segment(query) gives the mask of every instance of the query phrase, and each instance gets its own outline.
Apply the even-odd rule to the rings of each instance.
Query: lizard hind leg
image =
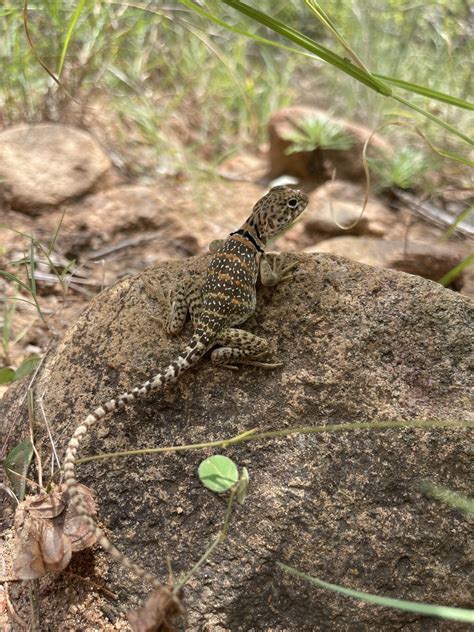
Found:
[[[237,369],[236,364],[243,364],[257,366],[265,368],[276,368],[284,365],[281,363],[270,363],[260,361],[260,358],[268,353],[269,349],[268,341],[244,330],[232,328],[228,328],[221,332],[216,339],[216,344],[220,346],[212,351],[211,356],[212,362],[217,365],[232,369]]]

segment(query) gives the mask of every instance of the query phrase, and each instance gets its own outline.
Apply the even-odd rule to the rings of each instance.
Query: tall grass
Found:
[[[414,119],[415,115],[326,64],[284,50],[260,46],[243,35],[233,32],[188,8],[196,3],[176,0],[164,4],[155,0],[134,3],[81,0],[72,3],[61,0],[29,1],[28,25],[37,55],[60,78],[68,92],[83,103],[99,94],[106,94],[113,111],[135,129],[140,141],[176,156],[177,144],[168,129],[183,128],[179,141],[185,139],[193,151],[179,156],[186,162],[197,147],[206,147],[206,153],[218,158],[240,143],[261,142],[265,137],[265,126],[270,114],[283,105],[298,101],[331,108],[335,113],[375,126],[390,117]],[[424,5],[402,0],[326,1],[323,8],[371,72],[421,84],[466,99],[472,91],[472,73],[469,61],[468,5],[461,0],[446,0]],[[69,97],[54,85],[26,43],[20,2],[5,0],[0,11],[0,64],[3,79],[0,85],[0,102],[5,124],[20,120],[72,120],[81,116]],[[260,0],[258,9],[290,26],[344,57],[347,53],[301,1]],[[218,0],[209,0],[198,5],[235,28],[289,47],[291,43]],[[470,113],[411,94],[413,102],[467,131],[472,120]],[[454,137],[428,120],[416,119],[426,134],[456,151],[460,145]],[[398,136],[404,132],[396,130],[387,133]]]

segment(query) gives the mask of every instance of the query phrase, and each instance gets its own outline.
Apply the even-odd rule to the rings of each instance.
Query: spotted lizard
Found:
[[[300,215],[307,205],[308,197],[301,191],[285,186],[276,186],[258,200],[248,218],[241,227],[220,244],[210,258],[207,275],[202,286],[190,281],[179,286],[176,290],[167,325],[168,332],[175,335],[183,328],[189,310],[194,326],[194,332],[185,348],[169,366],[139,386],[107,401],[92,411],[76,429],[68,444],[64,464],[65,483],[72,503],[84,522],[102,547],[118,562],[154,585],[159,585],[155,576],[130,560],[111,543],[89,513],[81,496],[75,472],[75,464],[78,448],[86,433],[109,413],[122,408],[139,398],[176,381],[182,373],[192,367],[212,348],[211,359],[214,364],[235,368],[236,363],[269,367],[282,366],[260,361],[269,349],[268,341],[238,327],[252,316],[256,307],[256,286],[259,274],[263,286],[274,286],[288,275],[294,265],[284,267],[281,258],[274,257],[272,265],[265,252],[268,240],[282,232]]]

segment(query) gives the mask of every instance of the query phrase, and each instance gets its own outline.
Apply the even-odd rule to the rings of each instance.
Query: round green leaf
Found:
[[[198,471],[199,477],[204,486],[213,491],[222,493],[230,489],[238,480],[238,469],[234,462],[229,458],[222,455],[214,455],[201,462]]]
[[[4,367],[0,368],[0,385],[3,385],[11,383],[15,378],[15,370],[9,367]]]

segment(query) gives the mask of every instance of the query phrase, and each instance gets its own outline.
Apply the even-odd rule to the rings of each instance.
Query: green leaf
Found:
[[[5,458],[4,464],[4,468],[15,492],[20,501],[24,499],[26,483],[26,476],[33,454],[33,447],[29,439],[25,439],[14,447]]]
[[[214,455],[201,462],[198,471],[199,477],[204,486],[213,491],[221,493],[227,491],[237,483],[239,477],[237,467],[231,459],[222,455]]]
[[[281,563],[277,562],[278,566],[290,574],[306,580],[315,585],[356,599],[383,606],[420,614],[458,621],[474,623],[474,610],[463,609],[459,608],[401,600],[392,598],[379,596],[364,592],[357,591],[326,582],[301,572],[294,568]]]
[[[15,373],[15,380],[19,380],[33,372],[41,360],[41,356],[32,356],[25,359]]]
[[[459,98],[416,84],[387,76],[374,73],[373,76],[386,82],[405,90],[419,94],[438,101],[444,102],[457,107],[470,110],[474,110],[474,104],[471,103]]]
[[[0,385],[3,385],[8,384],[14,381],[15,377],[15,370],[9,367],[3,367],[1,368],[0,369]]]
[[[247,495],[249,482],[249,474],[247,468],[243,467],[238,483],[236,491],[236,499],[239,504],[243,504]]]

